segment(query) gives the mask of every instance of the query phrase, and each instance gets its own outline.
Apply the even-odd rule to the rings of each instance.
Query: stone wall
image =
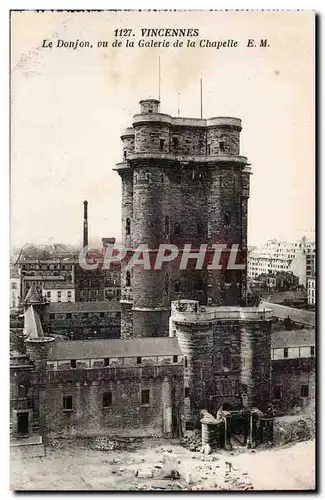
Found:
[[[262,411],[266,409],[271,400],[271,353],[271,325],[269,321],[226,321],[202,324],[183,323],[176,322],[175,327],[180,347],[187,360],[184,370],[185,376],[185,385],[188,389],[191,409],[191,418],[198,419],[198,410],[205,408],[215,414],[222,405],[226,404],[232,409],[243,407],[259,407]]]
[[[49,374],[49,381],[45,390],[46,405],[44,406],[46,418],[47,434],[52,435],[78,435],[85,436],[103,434],[125,436],[130,435],[137,436],[154,435],[161,436],[166,434],[164,418],[166,407],[172,404],[171,394],[174,399],[174,411],[181,412],[183,396],[183,369],[181,365],[158,366],[141,367],[107,368],[100,370],[79,370],[75,372],[53,372]],[[72,396],[72,410],[63,410],[63,396]],[[111,393],[111,406],[103,407],[103,393]],[[149,390],[150,394],[149,403],[143,403],[141,396],[141,390]],[[166,391],[166,380],[170,389]],[[168,434],[173,430],[167,428]]]
[[[295,408],[305,408],[311,401],[315,399],[315,357],[311,358],[300,358],[290,359],[272,360],[272,399],[274,407],[277,413],[284,414],[289,413]],[[309,392],[308,397],[301,397],[301,385],[307,385]],[[281,386],[281,398],[275,397],[278,396],[274,391],[275,386]]]

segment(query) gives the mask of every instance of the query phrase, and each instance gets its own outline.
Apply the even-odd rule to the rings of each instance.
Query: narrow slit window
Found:
[[[72,396],[63,396],[63,409],[66,410],[72,410]]]
[[[106,408],[112,406],[112,393],[110,392],[105,392],[103,395],[103,407]]]
[[[141,403],[142,405],[146,405],[150,404],[150,390],[146,389],[141,391]]]

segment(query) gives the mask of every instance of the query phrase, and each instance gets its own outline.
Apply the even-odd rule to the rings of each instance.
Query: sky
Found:
[[[17,246],[29,243],[47,244],[58,243],[80,244],[82,238],[83,200],[88,200],[90,242],[99,243],[102,237],[119,236],[121,229],[121,179],[113,169],[122,159],[121,129],[132,125],[132,116],[139,112],[139,100],[149,96],[158,97],[158,61],[160,56],[161,66],[161,112],[177,116],[179,107],[181,116],[200,117],[200,78],[203,79],[203,117],[232,116],[242,118],[241,154],[247,157],[252,169],[249,207],[248,244],[259,245],[271,238],[294,241],[305,235],[310,239],[314,238],[315,212],[314,103],[314,20],[312,11],[227,11],[198,11],[156,12],[119,11],[95,13],[44,12],[11,12],[11,244]],[[197,28],[200,36],[195,40],[238,41],[238,47],[214,48],[141,48],[136,46],[141,37],[141,28]],[[135,47],[112,47],[114,29],[131,29]],[[68,41],[87,40],[94,48],[65,49],[55,47],[59,39]],[[256,40],[267,39],[269,47],[247,47],[248,38]],[[43,48],[43,40],[53,41],[53,48]],[[108,47],[97,48],[97,41],[108,41]],[[174,41],[166,36],[154,39]]]

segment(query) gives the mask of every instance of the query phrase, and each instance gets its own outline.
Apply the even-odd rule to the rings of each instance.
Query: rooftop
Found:
[[[94,302],[96,301],[86,302],[53,302],[45,305],[43,309],[45,314],[55,313],[94,312],[119,312],[121,309],[120,302],[115,300],[110,301],[106,300],[107,301],[102,301]]]
[[[280,319],[285,319],[290,318],[293,322],[310,326],[311,327],[315,327],[315,312],[294,308],[277,304],[270,302],[262,301],[259,307],[271,309],[272,315]]]
[[[315,329],[301,329],[299,330],[295,330],[277,331],[272,333],[271,347],[274,348],[288,347],[292,347],[315,346]]]
[[[86,340],[64,341],[60,341],[53,343],[49,359],[53,360],[76,359],[122,357],[137,357],[171,355],[182,355],[178,343],[177,338],[161,337],[155,338],[135,338],[126,340],[116,339],[100,339],[85,341]]]
[[[171,307],[172,311],[171,316],[174,321],[191,322],[209,322],[213,320],[266,320],[271,318],[271,312],[270,308],[264,307],[251,307],[229,306],[200,306],[198,301],[182,299],[182,300],[172,302]]]
[[[34,275],[30,276],[24,276],[24,281],[65,281],[65,280],[64,276],[59,276],[61,275],[56,276],[48,275],[50,276],[44,275]]]

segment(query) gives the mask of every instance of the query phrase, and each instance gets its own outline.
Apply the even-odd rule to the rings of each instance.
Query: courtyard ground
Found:
[[[114,447],[114,442],[111,450],[94,449],[94,441],[55,441],[47,448],[45,457],[29,458],[11,457],[11,489],[16,491],[29,490],[176,490],[184,489],[195,490],[292,490],[311,490],[315,488],[315,441],[307,441],[284,447],[253,451],[243,450],[232,452],[221,451],[207,455],[190,451],[173,441],[151,440],[140,442],[135,441],[126,446],[119,444]],[[174,479],[167,477],[174,474]]]

